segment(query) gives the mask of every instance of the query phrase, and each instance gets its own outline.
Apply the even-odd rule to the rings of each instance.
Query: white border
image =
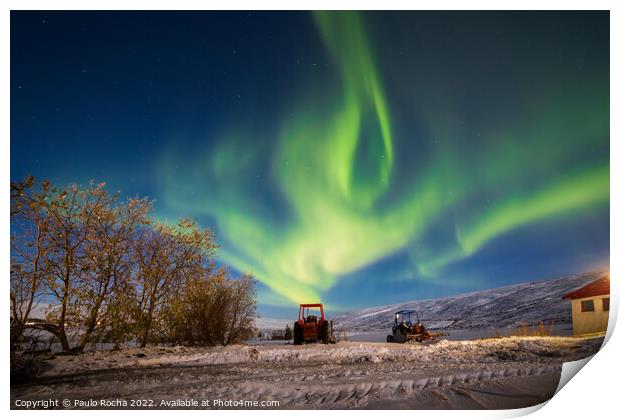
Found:
[[[39,0],[3,1],[3,12],[0,18],[0,31],[2,35],[0,76],[2,80],[1,125],[2,135],[1,174],[4,193],[7,194],[9,181],[10,93],[9,53],[10,45],[10,10],[106,10],[136,10],[143,9],[168,10],[195,10],[204,9],[223,10],[240,9],[244,10],[281,9],[293,10],[342,9],[374,10],[378,9],[463,10],[611,10],[611,142],[611,214],[620,214],[617,193],[618,177],[618,125],[613,121],[620,121],[617,105],[618,91],[618,57],[619,35],[618,2],[594,0],[587,1],[507,0],[501,2],[488,0],[419,2],[385,0],[381,1],[321,0],[288,2],[284,1],[232,0],[211,3],[195,0],[153,1],[115,0],[82,2],[74,0],[58,0],[53,3]],[[619,348],[617,337],[608,338],[605,348],[593,358],[581,372],[541,409],[531,414],[531,418],[602,418],[611,416],[619,406],[615,383],[619,379],[617,356]],[[211,412],[182,412],[183,417],[202,418],[213,416],[224,418],[234,418],[250,416],[257,418],[308,419],[318,417],[367,417],[381,415],[372,411],[325,411],[318,413],[312,411],[242,412],[220,412],[216,415]],[[534,409],[498,411],[439,411],[386,414],[400,416],[431,416],[435,419],[456,418],[500,418],[524,415]],[[176,414],[164,412],[135,413],[98,411],[94,412],[32,412],[10,411],[11,416],[27,418],[37,416],[56,418],[75,418],[87,415],[93,418],[105,418],[111,415],[126,417],[144,416],[166,418]],[[6,194],[1,202],[2,214],[0,249],[3,255],[1,276],[6,282],[3,290],[5,297],[0,304],[5,308],[3,313],[8,313],[8,289],[9,267],[8,261],[9,249],[9,201]],[[8,342],[2,348],[4,374],[2,388],[6,410],[9,406]],[[618,257],[618,248],[615,240],[618,236],[618,224],[612,216],[611,223],[611,272]],[[615,325],[617,311],[618,293],[614,293],[617,282],[612,274],[612,311],[610,315]],[[8,336],[8,322],[3,322],[1,327],[4,338]]]
[[[608,0],[566,0],[562,1],[540,0],[505,0],[500,2],[491,0],[473,0],[465,2],[461,0],[442,0],[431,2],[394,0],[387,0],[383,1],[371,0],[298,0],[293,2],[282,0],[231,0],[224,2],[213,2],[194,0],[152,0],[147,2],[138,0],[93,0],[86,2],[74,0],[57,0],[53,2],[38,0],[10,0],[3,2],[13,10],[177,10],[388,10],[392,9],[397,10],[612,10],[615,2]]]

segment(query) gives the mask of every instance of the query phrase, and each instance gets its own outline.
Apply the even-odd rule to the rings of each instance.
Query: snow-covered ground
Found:
[[[279,408],[513,408],[537,404],[552,396],[559,380],[562,362],[584,358],[596,352],[602,343],[602,338],[586,339],[563,337],[510,337],[508,338],[465,341],[439,341],[427,344],[364,343],[342,342],[335,345],[289,345],[235,346],[212,348],[160,347],[134,348],[117,351],[97,351],[75,356],[54,356],[47,360],[43,373],[32,379],[12,380],[11,401],[54,399],[113,401],[147,400],[161,409],[164,401],[188,400],[278,401]]]
[[[68,399],[74,409],[77,401],[144,401],[139,407],[163,408],[182,401],[278,401],[278,408],[514,408],[537,404],[551,398],[557,386],[563,362],[581,359],[596,353],[603,338],[571,338],[570,303],[561,296],[601,276],[604,272],[594,272],[553,280],[515,285],[496,289],[436,299],[413,301],[361,310],[335,317],[336,335],[351,340],[333,345],[311,345],[299,346],[264,340],[242,345],[214,348],[157,347],[91,351],[77,356],[50,355],[44,362],[42,372],[35,378],[12,378],[11,402],[18,409],[18,401]],[[392,324],[394,312],[402,309],[414,309],[419,311],[422,322],[432,330],[450,333],[447,338],[424,344],[397,344],[384,342]],[[535,332],[541,320],[549,337],[519,337],[523,322],[527,323],[529,333]],[[258,329],[285,328],[286,320],[258,318]]]

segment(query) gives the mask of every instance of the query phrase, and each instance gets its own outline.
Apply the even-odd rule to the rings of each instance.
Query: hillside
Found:
[[[563,295],[588,283],[607,273],[607,271],[597,271],[557,279],[519,284],[493,289],[440,298],[405,302],[369,308],[347,313],[334,318],[339,330],[345,324],[348,331],[370,331],[385,330],[392,325],[394,312],[404,309],[412,309],[418,311],[422,322],[429,327],[435,329],[468,329],[514,327],[520,325],[524,321],[531,325],[544,320],[545,325],[569,324],[571,320],[570,302],[562,299]]]

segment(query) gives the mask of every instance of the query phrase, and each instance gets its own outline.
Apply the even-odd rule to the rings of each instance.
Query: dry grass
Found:
[[[520,327],[519,327],[514,335],[519,336],[551,336],[553,329],[553,322],[546,327],[544,321],[540,321],[537,325],[533,324],[531,327],[523,320]]]
[[[511,328],[507,328],[504,333],[498,328],[494,329],[492,333],[488,336],[482,339],[496,339],[514,336],[523,337],[530,337],[534,336],[541,337],[551,336],[553,329],[553,322],[546,325],[544,321],[541,321],[537,324],[528,325],[527,321],[522,321],[519,327]]]

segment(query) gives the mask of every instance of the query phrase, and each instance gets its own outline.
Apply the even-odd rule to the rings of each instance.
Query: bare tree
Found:
[[[81,293],[80,306],[80,318],[76,322],[82,326],[82,332],[75,350],[82,351],[93,335],[97,331],[101,332],[108,327],[109,315],[108,310],[109,298],[115,289],[125,289],[125,283],[130,281],[133,265],[130,246],[140,232],[141,227],[149,224],[148,215],[151,205],[147,199],[130,199],[127,203],[103,209],[95,219],[95,224],[84,246],[84,256],[81,260],[79,283],[78,287]]]
[[[45,330],[56,336],[64,352],[81,352],[90,343],[104,339],[119,343],[135,337],[143,347],[152,341],[209,345],[238,343],[249,338],[255,333],[253,321],[255,314],[255,280],[247,274],[233,280],[227,269],[211,260],[217,248],[212,230],[200,228],[193,220],[182,219],[175,225],[153,223],[149,217],[153,204],[146,199],[135,198],[119,204],[118,194],[110,195],[104,189],[105,185],[92,183],[84,190],[75,185],[60,191],[44,180],[36,186],[34,178],[30,177],[22,182],[11,184],[11,340],[12,346],[25,336],[25,329]],[[33,307],[47,298],[51,308],[44,320],[32,320]]]
[[[88,254],[89,242],[94,239],[102,221],[110,217],[110,209],[118,197],[108,195],[104,189],[104,183],[99,184],[91,184],[89,188],[81,191],[76,184],[56,194],[52,194],[46,198],[49,221],[48,238],[50,245],[48,264],[49,273],[47,284],[47,288],[55,300],[60,304],[48,314],[48,320],[56,326],[54,333],[58,336],[63,351],[71,351],[68,333],[68,329],[75,333],[81,328],[84,314],[96,293],[87,286],[88,282],[84,280],[88,275],[88,268],[91,263],[86,259],[93,256]],[[74,351],[81,350],[77,347]]]
[[[49,242],[47,241],[48,221],[45,198],[50,193],[50,184],[42,183],[40,189],[35,192],[34,185],[35,181],[33,177],[27,177],[23,182],[11,183],[11,267],[10,290],[11,312],[11,347],[15,346],[23,337],[24,331],[31,317],[32,311],[40,296],[42,287],[46,280],[46,267],[49,250]]]
[[[253,337],[256,333],[253,319],[255,315],[255,281],[251,276],[245,275],[238,279],[232,279],[224,267],[214,268],[192,278],[186,283],[182,293],[173,299],[163,312],[162,320],[167,334],[164,339],[174,344],[182,344],[203,346],[224,345],[239,343]]]
[[[138,338],[142,347],[146,346],[150,339],[160,310],[174,297],[176,292],[183,288],[185,280],[203,268],[216,249],[213,233],[207,229],[200,229],[193,220],[183,219],[177,225],[172,226],[161,224],[156,224],[153,229],[140,236],[134,247],[137,262],[136,285],[136,300],[139,310],[138,331]]]
[[[254,319],[256,316],[256,281],[254,277],[245,273],[238,279],[229,281],[229,286],[231,290],[230,302],[227,306],[229,311],[228,316],[229,325],[227,329],[228,332],[225,344],[233,344],[242,342],[252,337],[255,333]]]

